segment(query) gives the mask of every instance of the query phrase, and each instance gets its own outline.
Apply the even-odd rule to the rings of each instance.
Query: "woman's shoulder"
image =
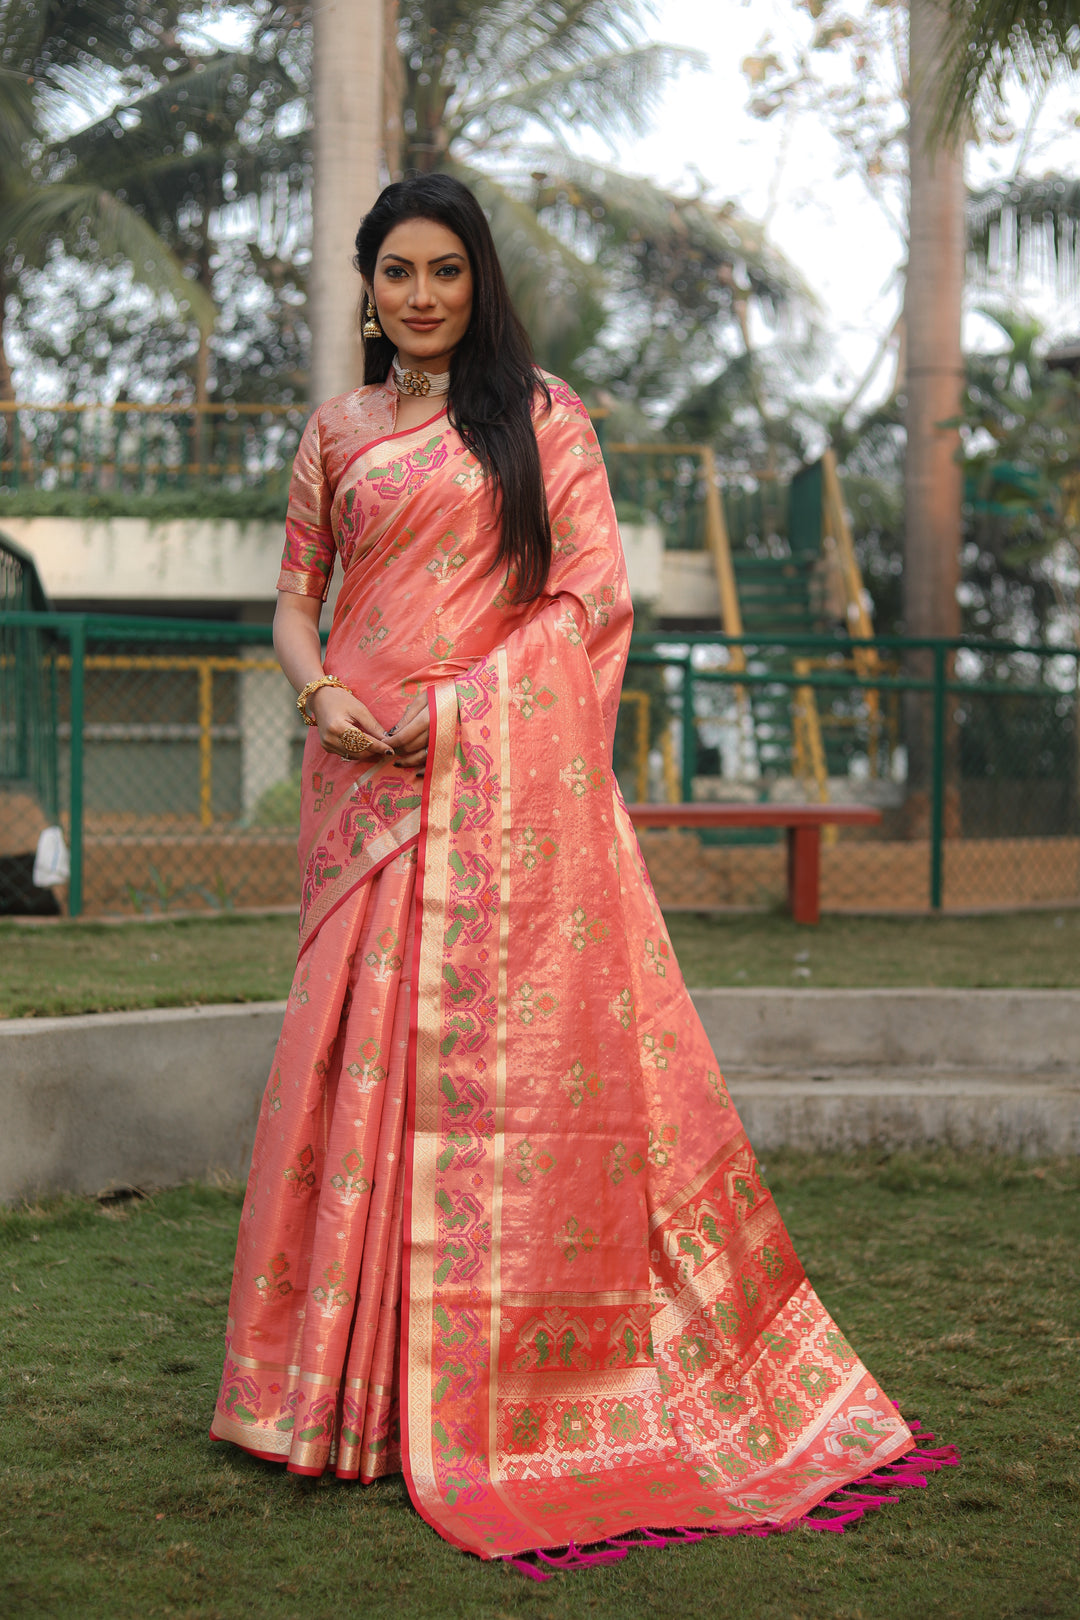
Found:
[[[392,430],[395,411],[395,401],[384,383],[363,385],[346,393],[329,398],[317,406],[310,416],[306,431],[316,437],[324,453],[340,443],[354,445],[358,439],[362,443]]]
[[[557,423],[577,420],[588,424],[590,420],[588,412],[580,397],[567,382],[538,366],[537,371],[538,382],[544,386],[538,386],[534,411],[538,427],[545,418]]]
[[[364,416],[374,407],[378,408],[384,406],[389,395],[386,382],[364,384],[345,393],[330,397],[314,408],[310,419],[321,426],[324,422],[328,424]]]

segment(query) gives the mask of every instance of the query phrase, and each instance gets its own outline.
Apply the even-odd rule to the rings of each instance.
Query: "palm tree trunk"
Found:
[[[937,82],[946,7],[942,0],[910,0],[909,253],[905,302],[907,430],[903,599],[906,634],[916,637],[952,637],[959,633],[958,583],[961,536],[961,470],[955,458],[959,445],[958,429],[941,425],[960,414],[963,384],[961,329],[964,254],[963,143],[936,135]],[[923,694],[912,694],[906,711],[910,805],[916,830],[921,830],[931,772],[930,704]],[[919,654],[913,666],[922,674],[927,657]]]
[[[198,479],[204,478],[209,457],[209,417],[205,409],[209,402],[210,344],[212,328],[200,326],[199,339],[195,360],[195,393],[194,476]],[[204,210],[203,223],[203,236],[198,255],[198,282],[209,295],[212,289],[212,274],[210,266],[210,246],[205,234],[208,221]]]
[[[313,404],[356,387],[362,379],[362,355],[358,319],[360,283],[351,263],[358,222],[377,196],[382,132],[383,0],[326,0],[312,10],[314,38],[313,83],[314,116],[313,247],[307,299],[312,337],[309,393]]]
[[[0,403],[10,403],[15,401],[15,392],[13,380],[4,340],[6,312],[6,300],[8,289],[6,276],[0,270]]]
[[[404,170],[404,145],[403,114],[405,87],[404,67],[397,42],[399,0],[384,0],[383,144],[386,170],[391,181],[402,178]]]

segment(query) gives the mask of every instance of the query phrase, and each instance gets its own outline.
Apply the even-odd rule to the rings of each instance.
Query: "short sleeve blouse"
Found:
[[[332,494],[323,463],[317,411],[307,423],[293,464],[286,517],[286,537],[277,590],[326,599],[334,566],[335,542],[330,520]]]

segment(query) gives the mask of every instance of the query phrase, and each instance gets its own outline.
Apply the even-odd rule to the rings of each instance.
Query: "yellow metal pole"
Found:
[[[828,802],[828,784],[827,767],[819,714],[813,689],[808,685],[795,688],[795,713],[797,724],[797,767],[801,767],[801,772],[814,777],[820,803]],[[794,674],[808,675],[812,667],[812,660],[797,657],[793,662]]]
[[[648,693],[640,690],[623,688],[620,702],[635,708],[634,768],[636,780],[636,797],[638,802],[645,802],[648,797],[648,754],[650,698]]]
[[[699,450],[705,486],[705,522],[707,539],[716,574],[721,612],[721,622],[725,635],[742,637],[743,627],[729,539],[725,521],[716,472],[715,457],[710,446],[702,446]],[[739,646],[730,648],[731,666],[736,672],[745,668],[745,650]]]
[[[648,798],[648,764],[650,717],[650,695],[643,691],[639,696],[637,719],[637,758],[638,796],[639,802],[645,802]]]
[[[853,538],[847,519],[834,451],[830,448],[825,451],[823,458],[823,476],[826,525],[832,534],[840,561],[845,590],[849,632],[861,638],[873,638],[873,623],[865,604],[862,576],[855,553]],[[872,657],[872,649],[865,649],[867,653]]]
[[[671,732],[673,727],[669,725],[662,734],[660,740],[666,801],[670,803],[679,803],[680,793],[678,772],[676,767]]]
[[[863,580],[855,552],[853,537],[847,518],[834,450],[830,446],[823,455],[824,516],[826,525],[831,532],[840,562],[845,591],[848,630],[859,638],[872,638],[874,633],[872,619],[866,607]],[[871,688],[866,694],[870,736],[871,772],[876,775],[876,745],[881,723],[879,692]],[[876,650],[870,646],[854,650],[854,667],[861,676],[872,676],[880,667]]]
[[[212,769],[213,668],[209,661],[199,661],[198,671],[199,725],[199,774],[200,822],[203,828],[210,828],[213,819],[212,802]]]

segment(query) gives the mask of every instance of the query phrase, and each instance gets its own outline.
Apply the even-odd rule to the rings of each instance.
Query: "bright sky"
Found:
[[[897,272],[903,260],[903,241],[854,173],[839,179],[841,152],[824,126],[807,116],[800,118],[785,142],[782,118],[763,123],[748,113],[749,89],[740,67],[768,30],[780,44],[805,33],[806,18],[787,0],[659,0],[653,38],[705,51],[710,61],[707,71],[683,73],[670,89],[650,135],[619,148],[619,166],[671,185],[694,189],[693,164],[717,197],[730,196],[752,217],[762,219],[773,204],[769,230],[774,242],[800,270],[824,305],[826,325],[834,339],[833,363],[820,383],[824,392],[845,391],[870,363],[878,343],[895,319],[902,291]],[[1026,171],[1037,174],[1051,167],[1075,171],[1077,138],[1072,120],[1076,97],[1066,86],[1049,96],[1027,148]],[[968,180],[979,184],[1012,171],[1020,142],[968,150]],[[1066,308],[1029,290],[1029,301],[1054,328],[1080,329],[1080,304]],[[968,321],[967,341],[993,345],[993,329],[977,317]],[[1010,108],[1014,123],[1025,123],[1028,104],[1019,98]]]

